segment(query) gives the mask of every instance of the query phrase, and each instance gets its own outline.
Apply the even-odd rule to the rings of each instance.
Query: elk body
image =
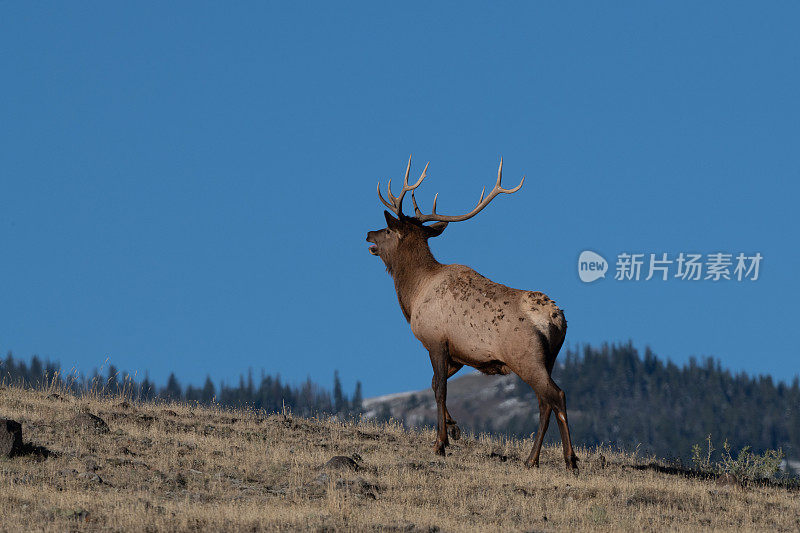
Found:
[[[539,428],[526,466],[538,466],[543,437],[547,429],[551,412],[555,412],[561,436],[564,458],[568,469],[576,468],[577,458],[572,447],[568,425],[565,394],[551,378],[552,369],[566,334],[566,321],[562,310],[543,293],[510,288],[485,278],[467,266],[441,264],[433,257],[427,239],[440,235],[448,224],[473,217],[501,193],[510,194],[520,189],[524,180],[514,189],[501,188],[502,164],[501,160],[496,184],[487,197],[483,192],[475,209],[465,215],[449,216],[437,214],[435,196],[431,215],[419,211],[413,192],[426,176],[427,166],[414,186],[408,183],[411,162],[410,158],[399,197],[394,197],[388,184],[388,203],[383,197],[378,186],[379,198],[397,217],[384,210],[387,228],[369,232],[366,241],[373,243],[369,248],[370,253],[381,257],[394,281],[400,307],[414,334],[429,352],[433,373],[432,385],[437,405],[437,438],[433,449],[442,456],[448,443],[448,426],[454,439],[459,439],[460,431],[446,408],[447,379],[466,364],[486,374],[506,374],[513,372],[533,388],[539,402]],[[411,190],[415,216],[405,216],[402,211],[403,196]]]

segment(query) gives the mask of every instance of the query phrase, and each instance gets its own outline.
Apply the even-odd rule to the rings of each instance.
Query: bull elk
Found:
[[[387,228],[368,232],[369,252],[381,258],[394,281],[400,307],[415,336],[429,352],[433,373],[432,385],[437,405],[437,435],[434,451],[444,456],[449,432],[455,441],[460,437],[460,430],[446,408],[447,379],[466,364],[486,374],[507,374],[513,371],[534,390],[539,402],[539,427],[532,450],[525,463],[527,467],[538,466],[542,442],[549,423],[551,411],[555,411],[562,442],[564,459],[569,470],[577,468],[577,458],[572,447],[568,425],[565,394],[551,378],[552,369],[566,335],[566,321],[562,310],[543,293],[510,288],[485,278],[467,266],[439,263],[431,252],[427,239],[440,235],[450,222],[464,221],[476,215],[501,193],[512,194],[521,188],[525,178],[513,189],[502,189],[502,158],[499,166],[496,184],[487,196],[483,191],[476,207],[467,214],[454,216],[436,214],[437,194],[434,198],[431,214],[422,214],[413,193],[426,177],[427,164],[417,182],[409,186],[410,157],[402,189],[398,197],[392,195],[390,179],[387,188],[389,202],[383,198],[378,183],[378,194],[381,201],[396,217],[384,210]],[[407,217],[402,211],[403,198],[410,190],[415,214]]]

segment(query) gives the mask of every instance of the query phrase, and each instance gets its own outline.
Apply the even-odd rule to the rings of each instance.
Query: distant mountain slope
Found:
[[[562,355],[554,371],[554,379],[566,392],[573,442],[589,445],[605,443],[671,458],[688,458],[692,444],[700,443],[711,433],[718,442],[728,439],[734,450],[749,445],[758,450],[782,448],[790,459],[800,459],[800,386],[796,377],[791,385],[773,382],[771,377],[754,377],[743,374],[733,375],[714,360],[692,361],[681,367],[658,359],[648,348],[642,357],[631,344],[596,347],[587,347],[579,354],[571,350]],[[538,423],[538,405],[532,390],[515,375],[491,376],[470,373],[452,378],[448,383],[447,407],[463,431],[500,433],[525,437],[536,431]],[[432,391],[428,389],[367,399],[363,403],[367,416],[379,419],[395,418],[410,426],[435,425],[436,409]],[[548,433],[548,441],[558,440],[557,424],[551,423]]]
[[[517,388],[525,386],[515,375],[499,376],[487,376],[474,371],[461,376],[452,378],[448,383],[447,404],[450,411],[463,429],[479,427],[489,431],[504,431],[514,416],[538,416],[536,407],[529,401],[524,401],[519,398]],[[382,419],[394,418],[404,421],[408,426],[417,427],[435,424],[437,409],[432,389],[391,394],[364,400],[363,405],[366,417]]]

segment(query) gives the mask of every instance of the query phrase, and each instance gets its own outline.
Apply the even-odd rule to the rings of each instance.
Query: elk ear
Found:
[[[388,211],[384,210],[384,214],[388,228],[395,231],[399,231],[399,227],[400,225],[398,219],[391,215]]]
[[[447,226],[449,222],[440,222],[442,221],[429,225],[431,226],[422,226],[425,228],[426,234],[428,238],[439,236],[444,230]]]

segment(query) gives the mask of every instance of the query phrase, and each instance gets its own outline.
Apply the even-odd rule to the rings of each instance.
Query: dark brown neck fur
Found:
[[[384,258],[387,270],[394,280],[400,306],[406,320],[410,322],[411,314],[410,303],[414,293],[419,285],[427,275],[441,267],[432,254],[426,239],[414,235],[410,235],[405,237],[391,257]]]

